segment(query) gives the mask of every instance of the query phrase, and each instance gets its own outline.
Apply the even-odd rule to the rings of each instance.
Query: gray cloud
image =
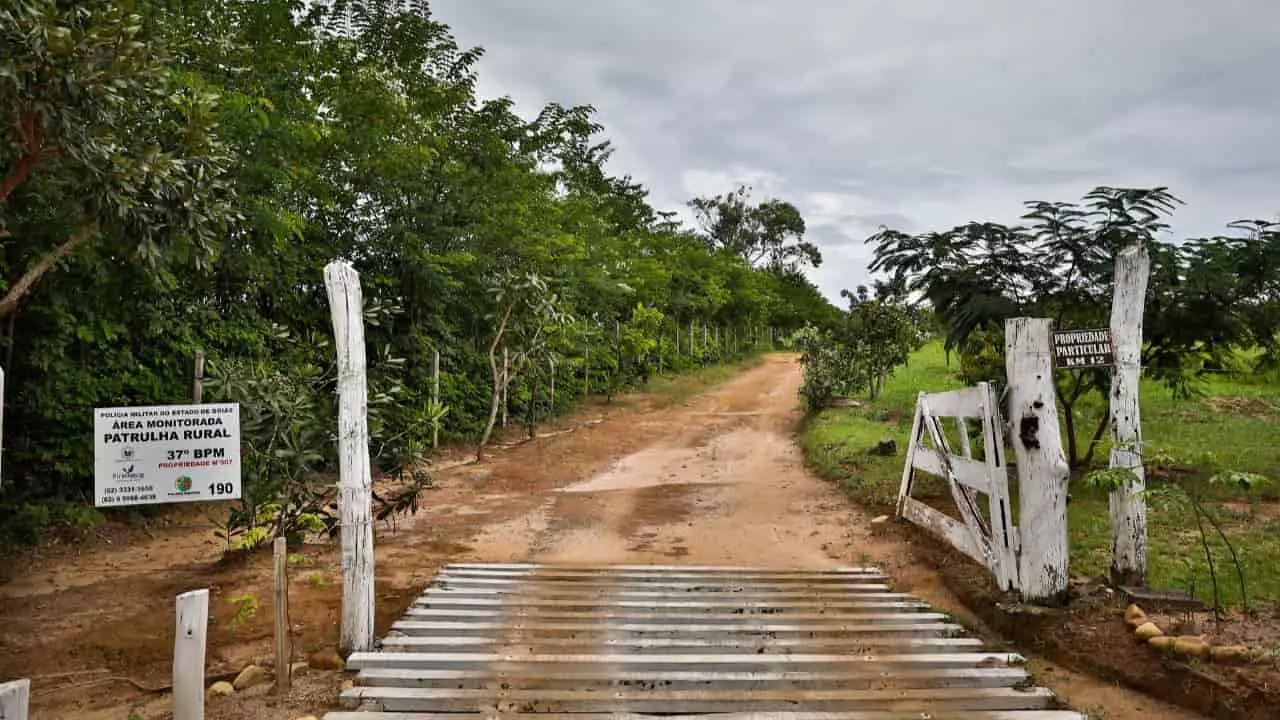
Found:
[[[1272,73],[1280,63],[1280,6],[1269,0],[1206,3],[1195,0],[973,0],[914,0],[908,3],[742,0],[436,0],[436,17],[452,26],[461,44],[487,47],[480,71],[482,95],[510,95],[527,115],[548,101],[594,105],[617,147],[611,168],[646,183],[658,205],[678,210],[690,195],[723,192],[740,181],[799,205],[828,261],[813,277],[830,297],[867,279],[865,237],[884,224],[915,231],[951,226],[972,219],[1016,220],[1025,199],[1073,200],[1097,185],[1168,185],[1188,202],[1173,222],[1175,235],[1214,234],[1236,217],[1268,217],[1280,212],[1280,142],[1275,141],[1280,105]]]

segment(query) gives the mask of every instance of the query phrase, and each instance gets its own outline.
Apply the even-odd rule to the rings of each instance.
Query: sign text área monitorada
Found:
[[[106,506],[235,499],[240,498],[239,406],[234,404],[213,404],[99,409],[95,410],[95,504]]]

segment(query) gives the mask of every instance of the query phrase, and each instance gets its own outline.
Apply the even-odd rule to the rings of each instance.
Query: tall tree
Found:
[[[775,199],[767,199],[752,205],[749,188],[744,185],[729,193],[706,198],[695,198],[690,203],[705,239],[713,247],[723,249],[741,257],[753,266],[764,266],[781,270],[793,270],[805,266],[818,267],[823,259],[816,245],[803,240],[806,225],[798,209],[791,203]]]

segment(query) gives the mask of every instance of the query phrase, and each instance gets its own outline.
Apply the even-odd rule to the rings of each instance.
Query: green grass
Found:
[[[1211,507],[1242,559],[1251,602],[1277,603],[1280,594],[1280,506],[1248,498],[1237,489],[1207,484],[1215,469],[1241,470],[1280,479],[1280,387],[1221,376],[1207,380],[1204,397],[1177,401],[1160,384],[1144,382],[1141,393],[1145,440],[1149,451],[1157,450],[1186,460],[1189,466],[1178,468],[1178,482],[1214,498]],[[809,420],[800,440],[808,463],[822,476],[840,483],[852,498],[880,512],[892,506],[901,480],[903,456],[917,392],[961,388],[956,357],[949,367],[939,344],[932,344],[919,351],[888,381],[880,400],[857,407],[826,410]],[[1162,508],[1153,503],[1149,511],[1150,585],[1194,591],[1199,598],[1210,599],[1210,579],[1193,513],[1187,508]],[[1110,535],[1106,493],[1091,488],[1079,478],[1073,480],[1068,510],[1072,574],[1102,574],[1109,565]],[[1225,545],[1214,536],[1210,539],[1224,603],[1240,605],[1238,582]],[[1079,431],[1085,446],[1105,400],[1099,397],[1081,400]],[[900,451],[896,457],[874,457],[866,452],[884,438],[894,438]],[[946,495],[945,485],[937,479],[917,484],[917,496]],[[1152,486],[1175,481],[1157,471],[1151,473]],[[1096,459],[1105,463],[1106,449],[1101,448]]]

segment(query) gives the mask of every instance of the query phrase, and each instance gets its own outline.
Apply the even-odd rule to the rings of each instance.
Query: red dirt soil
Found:
[[[607,407],[596,405],[561,421],[560,432],[497,450],[482,464],[457,465],[436,472],[438,488],[425,494],[421,513],[400,522],[396,532],[380,527],[377,543],[377,615],[380,634],[402,613],[440,566],[450,561],[739,564],[794,567],[876,564],[892,575],[896,590],[912,592],[981,629],[929,566],[918,561],[909,542],[890,534],[872,534],[870,520],[835,488],[806,471],[792,435],[799,420],[796,396],[801,374],[793,356],[777,356],[681,406],[663,408],[661,398],[639,395]],[[208,675],[231,676],[249,662],[268,663],[271,654],[270,553],[221,561],[222,544],[198,512],[183,511],[159,528],[106,527],[92,546],[48,548],[0,588],[0,678],[33,678],[32,718],[126,719],[132,709],[142,720],[167,717],[175,594],[207,586],[211,591]],[[322,543],[290,551],[307,559],[292,566],[290,596],[295,655],[335,644],[341,590],[337,547]],[[314,671],[299,678],[289,698],[276,700],[265,685],[233,698],[212,699],[206,708],[209,719],[290,719],[331,708],[344,676]],[[1076,707],[1105,710],[1110,720],[1198,717],[1148,697],[1057,668],[1037,664],[1039,681],[1058,690]],[[232,598],[248,593],[260,600],[256,615],[236,623]]]

